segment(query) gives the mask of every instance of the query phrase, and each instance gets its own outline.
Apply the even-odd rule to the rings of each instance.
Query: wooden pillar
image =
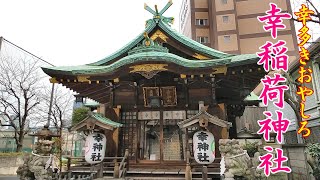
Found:
[[[215,78],[213,77],[214,78],[210,78],[212,79],[211,88],[212,103],[212,105],[218,104],[217,103],[216,98],[216,89],[215,82]]]
[[[230,139],[231,138],[237,138],[237,132],[236,117],[241,117],[243,114],[245,107],[245,105],[241,104],[229,104],[231,105],[227,105],[227,115],[228,121],[232,123],[232,127],[229,130]]]
[[[186,99],[185,103],[185,107],[188,107],[189,105],[189,93],[188,82],[186,78],[184,81],[184,87],[183,85],[185,94],[185,101]]]
[[[116,158],[118,156],[119,144],[119,128],[116,128],[113,132],[113,140],[115,144],[115,146]]]
[[[237,129],[235,117],[236,118],[235,116],[229,116],[228,114],[228,121],[232,123],[232,126],[229,130],[230,138],[232,139],[236,139],[237,137]]]
[[[224,139],[228,139],[229,138],[229,134],[228,129],[227,127],[223,127],[221,131],[221,138]]]
[[[111,109],[114,105],[114,92],[115,88],[114,90],[114,84],[110,89],[110,98],[109,103],[110,101],[109,105]]]
[[[164,137],[163,134],[163,111],[164,110],[160,109],[160,163],[162,164],[164,159],[164,155],[163,152],[164,154],[164,150],[163,137]]]
[[[135,148],[135,163],[139,162],[138,161],[138,157],[139,159],[141,158],[140,155],[140,148],[141,132],[140,134],[141,130],[141,125],[139,121],[138,114],[138,110],[134,111],[136,112],[136,126],[135,130],[136,136],[136,143],[137,141]]]
[[[136,109],[138,107],[139,101],[139,89],[137,83],[135,82],[134,84],[135,88],[134,86],[135,92],[135,105],[134,105]]]
[[[119,144],[119,128],[116,128],[113,132],[113,140],[115,144],[115,147],[116,157],[118,156]],[[120,118],[120,112],[121,108],[119,107],[115,108],[113,108],[117,117],[117,121],[119,122]]]
[[[185,139],[186,149],[185,149],[187,161],[188,161],[189,155],[190,154],[187,154],[189,150],[189,141],[188,137],[189,139],[188,134],[188,129],[186,128],[184,128],[185,135]]]
[[[180,153],[180,159],[183,160],[184,160],[184,155],[183,140],[182,135],[182,131],[179,127],[178,131],[179,139],[179,143],[180,149],[179,147],[180,150],[181,155]]]

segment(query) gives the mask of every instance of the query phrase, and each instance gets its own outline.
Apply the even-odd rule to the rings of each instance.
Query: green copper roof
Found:
[[[91,102],[87,102],[83,105],[86,107],[97,107],[101,104],[95,101],[89,101]]]
[[[154,28],[158,27],[166,33],[177,41],[193,50],[197,53],[203,54],[207,56],[211,57],[214,59],[223,58],[231,56],[235,56],[230,54],[229,54],[213,49],[195,41],[179,33],[175,30],[171,28],[168,24],[161,21],[160,20],[158,24],[154,20],[149,22],[148,25],[144,32],[142,33],[137,37],[119,50],[107,57],[101,60],[94,63],[88,64],[89,65],[95,65],[97,66],[104,65],[125,53],[129,51],[135,47],[140,44],[140,43],[144,38],[143,34],[146,32],[149,34]]]
[[[97,120],[103,123],[111,126],[115,127],[119,128],[117,127],[121,127],[124,126],[120,123],[115,122],[107,118],[101,114],[97,113],[92,113],[91,116]]]
[[[225,65],[229,67],[254,63],[258,60],[256,55],[251,54],[243,55],[235,55],[229,54],[213,49],[195,41],[179,33],[170,27],[170,24],[174,19],[165,17],[162,14],[171,6],[172,2],[170,0],[165,7],[159,12],[156,6],[155,10],[147,6],[144,8],[154,15],[153,19],[148,19],[146,28],[141,34],[119,50],[107,57],[97,62],[85,65],[64,67],[58,67],[42,68],[49,76],[54,70],[56,74],[64,74],[73,75],[88,74],[111,73],[123,66],[140,62],[156,61],[176,64],[188,68],[207,68]],[[178,56],[169,52],[167,48],[161,46],[161,44],[157,44],[153,42],[154,44],[142,46],[146,39],[150,39],[147,35],[157,30],[160,30],[170,38],[194,52],[204,56],[208,57],[208,60],[188,59]]]
[[[259,101],[260,100],[258,96],[253,92],[252,92],[243,100],[246,101]]]
[[[68,66],[54,67],[50,67],[51,70],[61,71],[66,72],[73,75],[86,74],[90,75],[91,74],[110,73],[123,66],[139,62],[141,61],[146,62],[150,61],[155,62],[159,61],[160,62],[173,63],[184,67],[191,68],[198,68],[215,67],[225,65],[229,67],[253,63],[257,61],[256,55],[249,55],[251,54],[244,55],[230,56],[225,58],[208,60],[189,60],[176,55],[171,53],[159,52],[145,52],[133,54],[127,56],[109,65],[103,66],[86,65],[78,66]],[[42,68],[45,69],[47,68]]]

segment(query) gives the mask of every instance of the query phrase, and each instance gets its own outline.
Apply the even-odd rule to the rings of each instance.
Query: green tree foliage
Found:
[[[79,123],[81,121],[88,116],[88,112],[90,111],[88,108],[84,107],[80,108],[78,108],[73,111],[72,120],[72,125]]]
[[[307,161],[311,167],[313,171],[312,173],[316,180],[320,180],[320,144],[318,143],[314,143],[316,144],[308,144],[307,147],[306,153],[311,156],[311,158],[307,158]]]

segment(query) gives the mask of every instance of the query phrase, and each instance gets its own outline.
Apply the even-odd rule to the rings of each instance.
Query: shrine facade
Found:
[[[257,65],[258,57],[253,54],[233,55],[210,48],[188,38],[171,28],[173,19],[162,15],[173,4],[169,2],[161,11],[145,6],[146,10],[153,14],[153,18],[147,20],[145,30],[128,44],[109,56],[99,61],[90,64],[68,67],[58,67],[42,68],[44,72],[51,77],[50,82],[61,84],[78,93],[77,97],[88,97],[100,103],[98,112],[110,120],[122,124],[105,132],[107,139],[106,156],[124,156],[125,149],[129,149],[130,165],[141,164],[152,164],[158,165],[179,164],[184,165],[188,157],[193,157],[192,135],[203,128],[200,123],[201,118],[205,119],[206,129],[214,135],[216,152],[216,159],[219,160],[218,139],[237,138],[235,118],[242,115],[244,108],[248,103],[242,100],[259,84],[260,80],[266,73]]]

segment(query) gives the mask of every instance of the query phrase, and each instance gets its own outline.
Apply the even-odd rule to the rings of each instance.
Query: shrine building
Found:
[[[93,122],[100,123],[98,127],[106,127],[105,134],[107,138],[106,156],[124,156],[125,150],[129,150],[130,167],[141,166],[145,165],[154,168],[177,166],[185,166],[189,157],[193,157],[193,149],[192,138],[194,133],[202,129],[201,122],[205,124],[205,128],[214,135],[216,157],[214,163],[219,163],[220,157],[218,143],[220,139],[237,138],[237,130],[236,117],[242,116],[245,106],[251,104],[243,99],[259,84],[261,78],[265,75],[265,71],[257,65],[258,57],[254,54],[247,54],[237,55],[225,53],[208,47],[189,38],[179,33],[171,27],[173,19],[162,15],[172,5],[171,0],[161,11],[145,6],[146,10],[153,14],[153,18],[147,20],[145,29],[135,38],[122,48],[103,59],[93,63],[84,65],[63,67],[43,67],[43,71],[51,77],[51,83],[59,83],[78,93],[77,97],[86,97],[101,103],[98,108],[99,118]]]

